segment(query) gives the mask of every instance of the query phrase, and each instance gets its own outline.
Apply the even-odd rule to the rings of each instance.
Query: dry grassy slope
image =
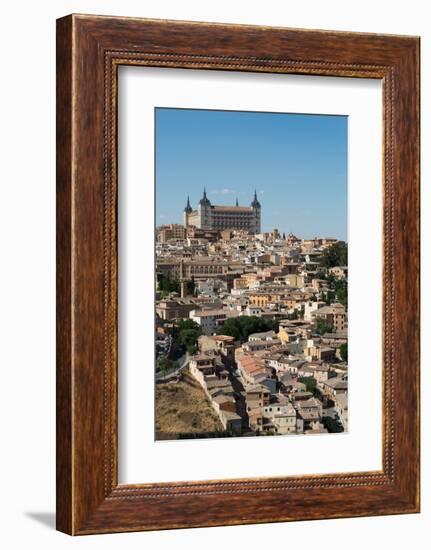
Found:
[[[192,377],[189,373],[184,373],[183,381],[176,383],[156,384],[156,432],[175,433],[193,432],[200,433],[218,431],[222,431],[223,427],[217,415],[210,404],[206,395],[202,388]]]

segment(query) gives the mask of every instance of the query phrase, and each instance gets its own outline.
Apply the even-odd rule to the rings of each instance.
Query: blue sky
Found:
[[[234,204],[237,196],[240,205],[250,205],[255,188],[262,206],[262,231],[269,231],[276,227],[282,232],[292,232],[301,238],[324,236],[347,240],[347,117],[343,116],[289,114],[156,108],[156,224],[183,223],[183,208],[189,193],[192,207],[196,208],[205,186],[211,203],[221,205]]]

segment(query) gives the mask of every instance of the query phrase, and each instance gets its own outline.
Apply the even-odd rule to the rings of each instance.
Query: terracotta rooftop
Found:
[[[225,335],[215,335],[217,336],[213,336],[212,338],[217,341],[234,341],[235,339],[234,337]]]

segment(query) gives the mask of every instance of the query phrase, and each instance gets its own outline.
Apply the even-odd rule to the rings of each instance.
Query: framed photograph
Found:
[[[69,535],[408,513],[419,512],[419,37],[108,17],[72,15],[57,20],[57,528]]]

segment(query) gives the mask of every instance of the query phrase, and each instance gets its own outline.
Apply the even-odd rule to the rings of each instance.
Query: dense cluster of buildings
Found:
[[[156,294],[156,326],[163,333],[179,319],[192,319],[200,328],[196,354],[189,355],[188,370],[201,386],[227,432],[237,435],[322,433],[348,430],[348,367],[343,346],[346,350],[348,321],[346,304],[338,303],[329,288],[329,279],[346,282],[348,274],[346,265],[323,268],[320,261],[325,250],[338,242],[330,238],[300,239],[293,234],[283,235],[276,230],[268,233],[260,233],[261,206],[255,197],[247,212],[240,206],[224,207],[212,206],[205,193],[197,210],[193,211],[188,200],[184,215],[184,225],[169,225],[158,227],[156,233],[156,275],[177,283],[177,291],[165,292],[158,287]],[[253,333],[241,338],[222,333],[226,321],[251,317],[275,322],[276,329]]]
[[[306,323],[299,321],[283,321],[278,332],[270,331],[248,335],[248,340],[239,346],[233,337],[223,335],[199,336],[199,352],[190,357],[189,368],[191,373],[201,385],[226,430],[239,435],[267,433],[280,434],[327,433],[323,420],[325,416],[335,420],[344,431],[348,429],[347,380],[347,363],[341,360],[337,352],[341,343],[347,343],[347,335],[330,333],[321,337],[301,337]],[[326,356],[321,359],[321,350],[326,351]]]

